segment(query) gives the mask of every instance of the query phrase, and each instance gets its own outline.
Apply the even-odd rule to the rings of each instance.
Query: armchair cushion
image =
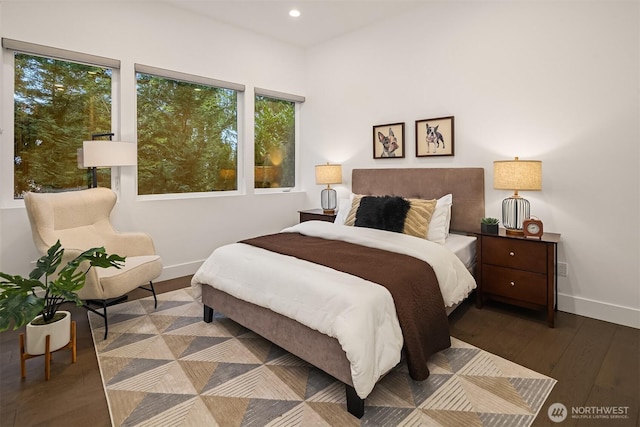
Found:
[[[125,294],[135,287],[144,286],[150,281],[149,277],[158,277],[162,271],[162,263],[159,255],[149,255],[145,256],[135,256],[126,258],[124,266],[120,269],[113,268],[99,269],[95,269],[98,278],[99,288],[94,290],[85,297],[83,295],[86,287],[80,290],[79,295],[81,299],[106,299],[115,298]],[[85,291],[89,291],[88,287]]]

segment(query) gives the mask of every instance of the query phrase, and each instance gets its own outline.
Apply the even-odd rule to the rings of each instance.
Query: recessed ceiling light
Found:
[[[289,15],[292,17],[299,17],[301,15],[300,11],[296,9],[293,9],[289,11]]]

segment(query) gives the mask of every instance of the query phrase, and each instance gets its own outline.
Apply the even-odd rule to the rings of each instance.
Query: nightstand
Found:
[[[499,234],[478,234],[477,247],[477,263],[476,276],[478,283],[476,306],[481,309],[486,300],[491,299],[532,309],[546,309],[548,326],[554,328],[555,313],[557,301],[557,273],[556,269],[557,253],[557,244],[560,239],[560,234],[554,233],[544,233],[541,239],[526,238],[522,236],[507,235],[504,229],[500,229]]]
[[[302,222],[313,220],[317,220],[330,222],[334,222],[336,215],[335,213],[329,214],[324,213],[322,209],[311,209],[309,210],[305,210],[299,211],[300,219],[299,221]]]

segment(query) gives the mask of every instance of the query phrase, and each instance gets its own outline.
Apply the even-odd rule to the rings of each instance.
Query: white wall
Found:
[[[5,116],[0,112],[0,147],[6,144],[7,139],[4,135],[6,129],[3,117]],[[2,247],[2,243],[4,240],[3,225],[3,211],[0,207],[0,248]],[[2,105],[2,100],[5,99],[2,79],[0,76],[0,105]],[[0,23],[2,23],[3,12],[3,5],[0,1]],[[2,271],[2,263],[1,259],[2,249],[0,249],[0,271]],[[2,162],[2,151],[0,148],[0,162]],[[0,74],[1,77],[4,73],[4,69]],[[0,180],[5,178],[0,175]],[[0,69],[2,69],[2,65],[0,62]],[[5,110],[4,106],[2,106],[2,110]],[[0,193],[0,199],[2,196]],[[0,191],[1,194],[1,188]]]
[[[327,159],[344,163],[346,177],[353,167],[480,166],[485,168],[487,216],[501,217],[501,202],[510,192],[493,190],[492,161],[517,157],[543,160],[543,191],[522,193],[531,203],[531,213],[543,219],[545,230],[562,233],[558,260],[569,263],[568,276],[559,279],[559,310],[640,327],[639,177],[639,15],[637,2],[427,2],[421,9],[310,49],[307,61],[307,100],[304,118],[305,161],[301,170],[310,171],[312,165]],[[415,120],[455,115],[455,157],[415,158]],[[406,122],[406,159],[372,160],[372,125]],[[340,189],[343,195],[348,194],[348,183]]]
[[[245,84],[247,89],[244,104],[245,127],[238,130],[253,142],[253,86],[304,95],[304,52],[300,49],[265,38],[154,2],[8,2],[1,4],[0,36],[8,38],[118,59],[122,60],[121,77],[122,97],[119,102],[122,141],[136,141],[135,85],[134,62],[197,75]],[[243,167],[252,173],[241,184],[241,195],[170,200],[138,200],[135,195],[135,168],[122,168],[120,200],[112,217],[120,231],[139,230],[150,233],[166,266],[160,280],[192,274],[214,248],[222,244],[266,232],[274,232],[297,222],[297,210],[304,208],[306,194],[299,192],[268,194],[255,194],[252,188],[253,144],[248,144]],[[10,94],[2,97],[0,128],[6,130],[1,134],[0,163],[2,208],[0,212],[0,270],[18,274],[27,274],[37,255],[33,246],[28,220],[22,203],[12,201],[11,180],[13,141],[12,91],[5,91]],[[7,68],[5,58],[2,88],[12,77],[11,68]]]

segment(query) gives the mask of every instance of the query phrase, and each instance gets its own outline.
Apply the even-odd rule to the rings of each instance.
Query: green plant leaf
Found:
[[[0,295],[0,331],[7,331],[13,322],[13,330],[17,329],[28,323],[41,313],[44,307],[44,300],[31,293],[27,294],[15,294],[11,296],[5,296],[5,292]]]
[[[14,293],[26,293],[34,291],[38,288],[45,289],[45,286],[38,280],[30,278],[25,278],[19,275],[12,276],[5,273],[0,273],[0,289],[2,289],[2,295],[8,296]]]
[[[61,248],[60,239],[47,251],[47,254],[39,258],[36,262],[36,266],[29,276],[32,279],[40,279],[44,275],[50,275],[54,273],[60,264],[65,250]]]
[[[484,224],[489,224],[491,225],[500,223],[498,222],[500,221],[496,218],[490,217],[486,217],[481,219],[481,223]]]

